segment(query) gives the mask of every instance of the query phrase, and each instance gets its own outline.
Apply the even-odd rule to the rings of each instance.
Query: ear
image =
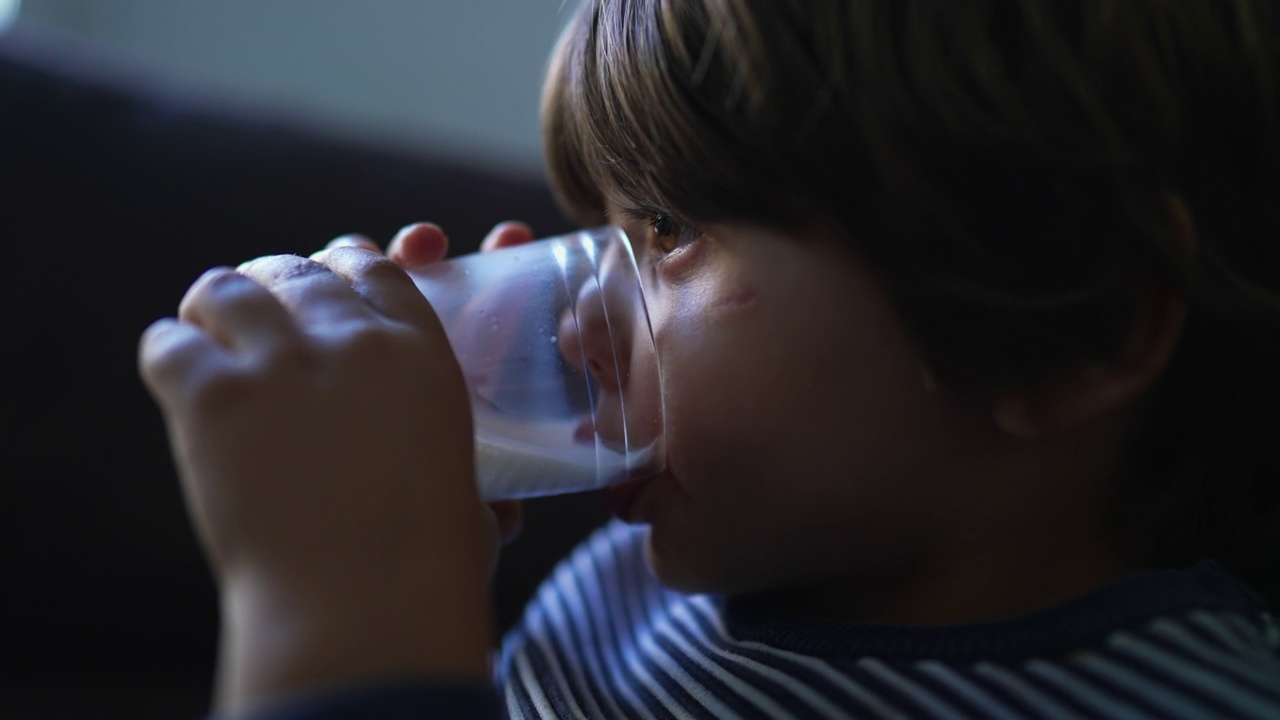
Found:
[[[998,396],[991,402],[995,423],[1006,433],[1015,437],[1040,437],[1063,433],[1132,404],[1155,381],[1166,365],[1179,339],[1186,315],[1185,301],[1161,283],[1150,282],[1138,302],[1129,334],[1117,358],[1106,365],[1091,364],[1069,370],[1035,387],[1013,391]],[[1195,246],[1195,230],[1189,211],[1178,197],[1170,196],[1168,203],[1170,221],[1179,247],[1189,250]]]

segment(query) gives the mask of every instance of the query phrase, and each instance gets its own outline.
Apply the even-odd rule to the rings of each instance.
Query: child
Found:
[[[621,223],[642,256],[667,405],[668,472],[612,494],[621,522],[604,527],[555,570],[503,646],[495,691],[487,686],[485,584],[498,534],[471,487],[470,423],[460,374],[432,312],[392,262],[361,248],[333,248],[309,259],[275,256],[204,276],[186,295],[177,321],[161,321],[142,338],[141,370],[165,411],[192,512],[223,592],[219,709],[261,718],[430,717],[520,717],[1280,717],[1280,635],[1259,595],[1222,568],[1274,592],[1280,341],[1280,105],[1280,15],[1268,0],[1009,0],[795,0],[587,0],[558,43],[547,84],[543,118],[552,180],[562,202],[583,224]],[[418,225],[391,245],[402,265],[442,257],[442,236]],[[507,227],[504,243],[529,236]]]

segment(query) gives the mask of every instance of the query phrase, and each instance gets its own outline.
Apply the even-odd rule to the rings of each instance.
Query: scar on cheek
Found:
[[[756,299],[756,292],[751,289],[745,289],[724,295],[716,299],[712,306],[713,309],[730,309],[743,307],[751,304]]]

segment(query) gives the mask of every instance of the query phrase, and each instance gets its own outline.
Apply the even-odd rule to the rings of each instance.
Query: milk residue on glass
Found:
[[[513,421],[493,412],[480,410],[475,415],[475,451],[479,489],[482,500],[513,499],[598,489],[629,478],[634,469],[650,466],[657,444],[624,452],[608,447],[593,436],[585,441],[574,441],[581,421]]]

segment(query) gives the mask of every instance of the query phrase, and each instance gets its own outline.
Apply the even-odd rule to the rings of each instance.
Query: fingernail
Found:
[[[396,235],[388,246],[388,256],[394,259],[399,264],[415,264],[433,261],[433,258],[423,258],[413,256],[422,254],[420,249],[425,238],[417,242],[418,250],[411,254],[406,252],[406,244],[409,237],[413,235],[424,235],[433,236],[437,243],[442,243],[447,246],[447,236],[439,226],[433,223],[418,222],[404,226]]]
[[[513,234],[517,234],[522,238],[533,238],[533,232],[527,224],[519,221],[510,220],[501,222],[494,226],[482,241],[480,246],[482,251],[490,251],[513,243],[508,242],[507,238]]]
[[[397,233],[391,243],[395,243],[411,233],[418,232],[432,231],[443,237],[447,237],[441,227],[433,223],[425,222],[416,222],[403,226]]]

